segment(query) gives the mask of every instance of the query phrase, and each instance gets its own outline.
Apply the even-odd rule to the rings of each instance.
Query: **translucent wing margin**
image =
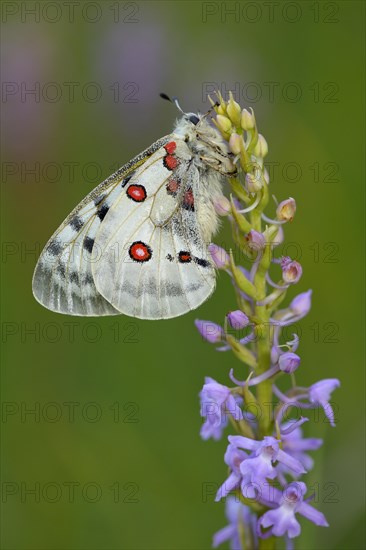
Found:
[[[133,175],[152,155],[169,141],[169,135],[162,138],[118,170],[87,195],[71,213],[47,243],[37,263],[33,278],[33,292],[36,299],[44,306],[50,310],[71,315],[92,316],[114,315],[122,313],[99,293],[95,285],[92,272],[92,265],[98,262],[102,252],[99,247],[95,245],[96,236],[114,202],[125,193],[126,186]]]

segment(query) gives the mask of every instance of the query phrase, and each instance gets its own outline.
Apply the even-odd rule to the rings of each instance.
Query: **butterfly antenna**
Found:
[[[163,93],[160,93],[160,97],[174,104],[177,108],[182,114],[186,114],[182,109],[177,98],[175,97],[170,98],[167,94]]]
[[[202,117],[203,118],[207,117],[207,116],[211,115],[211,114],[215,107],[219,106],[220,104],[219,102],[215,102]]]

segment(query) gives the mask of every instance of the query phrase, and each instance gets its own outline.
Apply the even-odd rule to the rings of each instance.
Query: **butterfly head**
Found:
[[[209,167],[227,176],[236,175],[236,168],[233,162],[234,155],[230,152],[227,144],[217,129],[210,124],[208,114],[192,113],[186,113],[177,121],[174,132],[184,136],[184,140],[195,155],[197,161],[201,162],[205,167]]]
[[[236,175],[237,170],[233,162],[234,155],[230,152],[226,143],[217,129],[210,125],[208,118],[212,111],[212,106],[206,114],[194,113],[185,113],[179,104],[178,99],[174,97],[172,98],[163,93],[159,95],[163,98],[173,103],[183,116],[177,121],[173,132],[184,138],[184,140],[194,155],[195,160],[197,164],[204,168],[211,168],[227,176]]]

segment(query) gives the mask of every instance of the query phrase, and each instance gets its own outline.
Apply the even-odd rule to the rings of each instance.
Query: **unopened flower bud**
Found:
[[[241,147],[242,137],[236,133],[235,132],[231,134],[229,141],[229,145],[231,152],[235,155],[239,155],[241,152]]]
[[[301,361],[300,357],[296,354],[292,352],[286,352],[282,354],[281,354],[278,361],[281,372],[282,371],[288,374],[290,374],[294,372],[299,366]]]
[[[222,132],[226,133],[230,133],[232,126],[231,121],[227,117],[220,114],[218,114],[216,118],[216,121],[219,128]]]
[[[245,130],[247,131],[255,128],[255,120],[253,112],[249,113],[247,109],[243,109],[241,115],[241,127]]]
[[[260,178],[258,174],[253,174],[249,172],[248,172],[245,177],[245,184],[246,190],[250,193],[255,193],[259,191],[262,187],[262,183]]]
[[[249,319],[245,313],[240,310],[236,310],[229,313],[228,312],[227,318],[230,325],[233,329],[238,330],[239,330],[245,327],[249,324]]]
[[[229,94],[230,98],[228,102],[226,111],[228,116],[232,122],[234,126],[239,127],[240,127],[241,119],[241,109],[239,104],[234,100],[232,92],[229,92]]]
[[[195,322],[196,327],[204,339],[211,343],[215,343],[220,342],[223,338],[223,331],[222,327],[216,324],[211,321],[200,320],[196,319]]]
[[[220,115],[225,115],[226,113],[226,109],[224,105],[223,104],[219,104],[216,109],[217,114]]]
[[[222,248],[217,245],[213,244],[208,245],[208,250],[213,261],[217,269],[226,269],[230,264],[230,257],[226,251]]]
[[[226,111],[226,102],[225,102],[221,93],[218,89],[215,93],[216,93],[218,101],[219,104],[217,108],[217,112],[222,115],[225,115]]]
[[[214,206],[215,210],[219,216],[226,216],[230,214],[231,210],[231,206],[230,201],[223,195],[214,201]]]
[[[218,105],[217,106],[217,102],[214,101],[208,93],[207,97],[209,101],[210,102],[212,107],[217,107]]]
[[[290,304],[290,308],[295,315],[299,315],[304,316],[310,311],[311,307],[311,301],[312,291],[311,289],[306,292],[304,292],[295,297]]]
[[[283,257],[281,261],[282,272],[282,276],[285,283],[292,284],[297,283],[300,279],[302,275],[302,268],[299,262],[293,261],[288,257]]]
[[[268,153],[268,145],[264,137],[260,134],[258,134],[258,140],[255,146],[253,151],[254,155],[260,158],[264,158]]]
[[[296,210],[296,203],[294,199],[290,197],[290,198],[281,202],[278,206],[276,210],[277,219],[281,221],[292,221],[294,217]]]

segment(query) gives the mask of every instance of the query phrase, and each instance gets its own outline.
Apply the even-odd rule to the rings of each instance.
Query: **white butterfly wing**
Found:
[[[189,150],[183,140],[175,139],[156,152],[143,166],[136,171],[126,186],[126,193],[118,197],[109,210],[96,235],[95,244],[102,256],[91,266],[96,289],[117,310],[127,315],[147,319],[158,319],[176,317],[196,308],[210,296],[215,287],[215,273],[208,256],[207,245],[203,240],[196,213],[194,209],[199,206],[199,175]]]
[[[37,263],[33,278],[33,292],[36,299],[44,306],[50,310],[71,315],[98,316],[121,314],[96,289],[92,272],[93,262],[97,262],[101,251],[94,245],[97,233],[113,203],[125,192],[125,188],[134,171],[139,168],[158,149],[169,140],[169,135],[155,143],[132,160],[103,182],[86,197],[71,213],[47,243]]]

